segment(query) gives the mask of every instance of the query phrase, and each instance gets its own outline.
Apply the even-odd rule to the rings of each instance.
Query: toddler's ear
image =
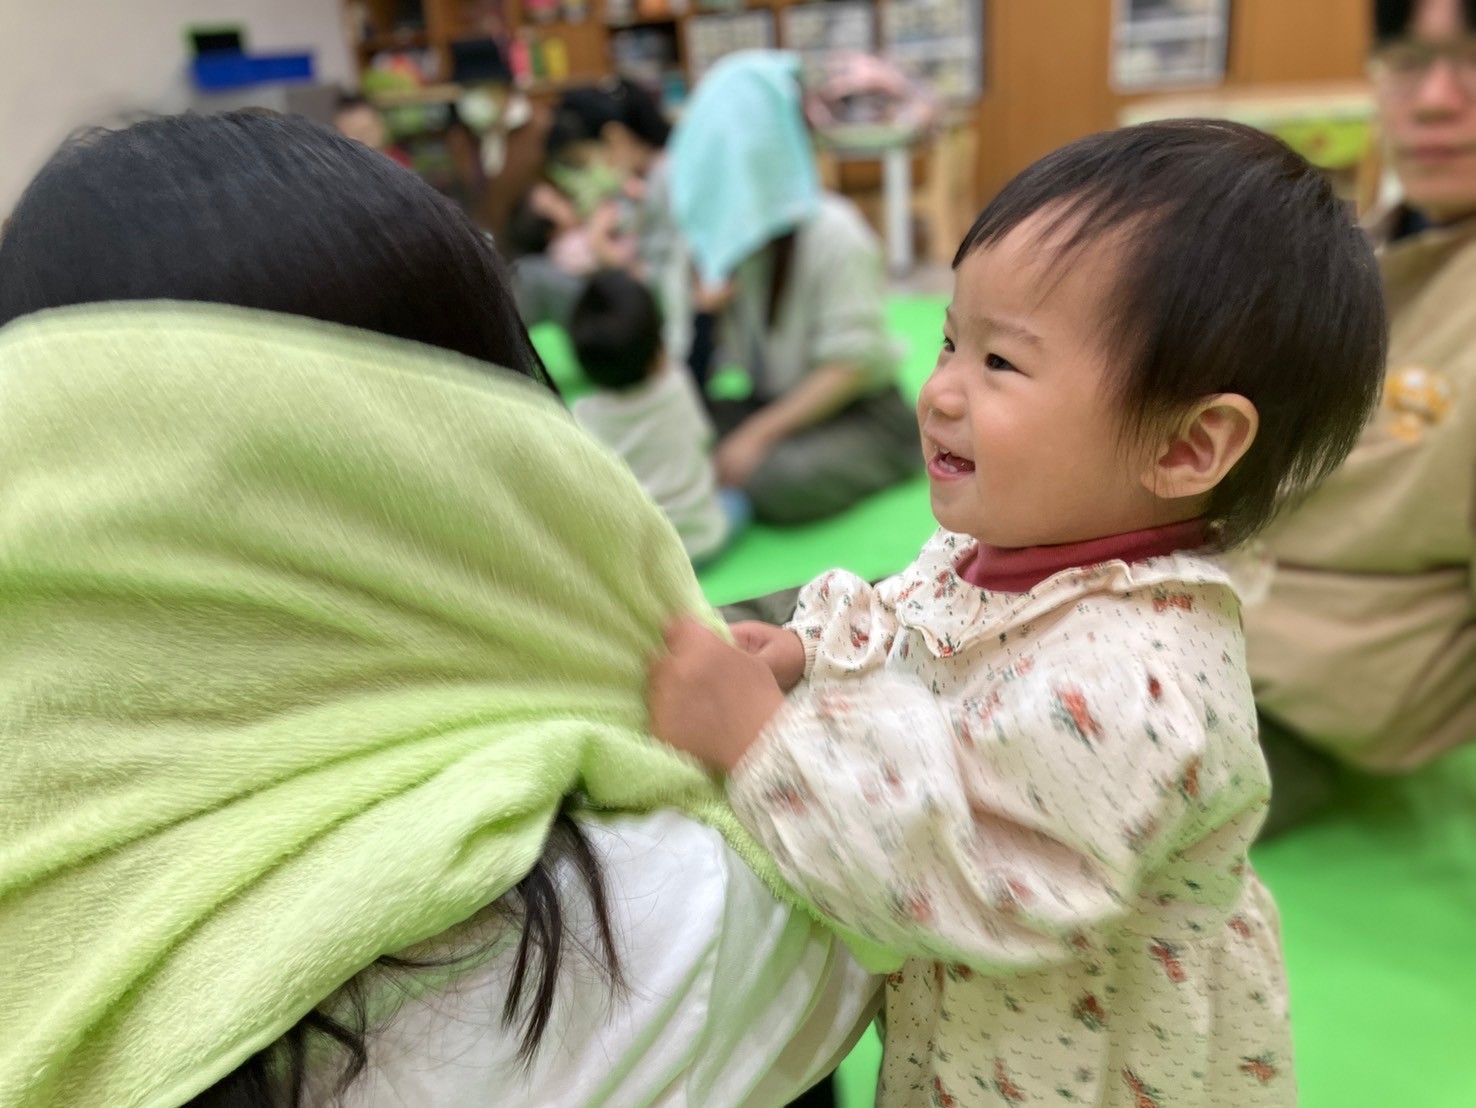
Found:
[[[1254,405],[1245,397],[1228,393],[1208,397],[1199,403],[1178,423],[1174,432],[1160,447],[1142,478],[1145,487],[1162,499],[1180,499],[1206,496],[1219,484],[1251,446],[1259,429],[1259,415]]]

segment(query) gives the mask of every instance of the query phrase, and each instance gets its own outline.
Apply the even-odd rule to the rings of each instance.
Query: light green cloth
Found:
[[[772,883],[774,875],[703,774],[644,735],[643,664],[668,613],[708,610],[674,532],[615,460],[580,432],[555,398],[523,379],[429,348],[286,317],[199,305],[154,304],[70,309],[21,320],[0,333],[0,1036],[0,1104],[73,1108],[177,1105],[231,1070],[377,957],[440,933],[503,893],[530,869],[564,795],[582,789],[593,806],[630,811],[672,804],[713,825]]]
[[[804,118],[800,60],[797,54],[778,51],[742,51],[723,58],[700,81],[668,143],[673,214],[702,279],[714,286],[729,277],[744,259],[781,234],[793,230],[816,213],[820,194],[815,158]]]

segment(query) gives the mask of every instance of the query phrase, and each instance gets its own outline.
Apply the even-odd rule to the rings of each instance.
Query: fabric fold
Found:
[[[641,811],[671,804],[714,826],[777,892],[786,893],[771,863],[740,828],[711,778],[645,734],[644,666],[670,614],[693,611],[714,622],[675,533],[616,459],[579,431],[556,398],[521,377],[446,352],[302,319],[200,304],[147,303],[65,309],[19,320],[0,333],[0,828],[0,1103],[73,1108],[178,1105],[230,1071],[376,958],[440,933],[511,888],[536,861],[560,804],[571,793],[602,809]]]

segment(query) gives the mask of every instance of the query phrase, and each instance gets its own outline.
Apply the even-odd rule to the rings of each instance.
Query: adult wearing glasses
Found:
[[[1276,790],[1268,833],[1275,833],[1313,811],[1330,793],[1336,763],[1382,773],[1407,771],[1476,736],[1476,289],[1476,0],[1375,0],[1374,13],[1378,45],[1372,65],[1382,128],[1403,201],[1373,220],[1392,327],[1384,403],[1342,471],[1284,517],[1269,539],[1278,566],[1268,600],[1246,612],[1249,655]]]

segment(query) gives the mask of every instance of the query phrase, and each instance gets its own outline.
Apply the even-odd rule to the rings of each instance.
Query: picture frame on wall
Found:
[[[1115,92],[1126,93],[1154,90],[1212,86],[1224,82],[1227,70],[1230,0],[1114,0],[1113,24],[1111,44],[1111,83]]]

